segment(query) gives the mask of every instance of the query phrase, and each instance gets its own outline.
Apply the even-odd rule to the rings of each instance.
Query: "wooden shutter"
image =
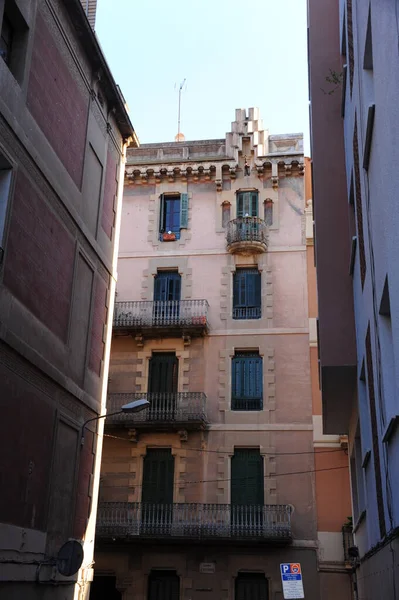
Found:
[[[174,458],[171,453],[171,449],[147,449],[147,453],[144,458],[143,465],[142,498],[143,503],[173,504],[174,468]]]
[[[250,213],[249,211],[250,216],[254,217],[258,216],[258,192],[251,192],[251,196]]]
[[[161,233],[164,232],[165,228],[165,203],[164,196],[163,193],[160,197],[160,213],[159,230]]]
[[[237,218],[239,217],[243,217],[244,215],[244,197],[243,193],[239,193],[237,196]]]
[[[174,300],[179,301],[181,292],[181,277],[179,273],[175,271],[159,271],[155,278],[154,287],[154,301],[167,301]]]
[[[235,449],[234,455],[231,460],[231,504],[235,506],[238,505],[263,505],[264,501],[264,480],[263,459],[258,449]]]
[[[148,596],[148,600],[179,600],[180,586],[180,580],[177,574],[172,571],[152,571],[149,577]],[[264,600],[262,597],[258,600]]]
[[[184,193],[183,192],[180,196],[180,228],[188,228],[188,194]]]
[[[151,356],[149,367],[148,393],[176,393],[178,386],[178,359],[174,353],[156,353]]]
[[[254,410],[259,410],[262,408],[263,390],[263,362],[259,354],[253,353],[237,353],[234,357],[232,363],[232,408],[236,410],[248,408]]]
[[[259,573],[239,573],[236,579],[235,592],[235,600],[268,600],[269,598],[267,581],[264,575]]]

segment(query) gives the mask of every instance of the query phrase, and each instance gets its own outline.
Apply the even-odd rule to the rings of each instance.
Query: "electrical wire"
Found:
[[[284,453],[276,452],[262,452],[262,455],[271,456],[287,456],[308,455],[331,454],[338,452],[341,453],[345,451],[341,448],[335,448],[335,449],[315,451],[295,452],[288,452]],[[150,448],[165,448],[165,447],[177,450],[191,451],[203,453],[213,453],[226,455],[230,455],[233,453],[226,451],[222,451],[209,449],[195,448],[187,446],[188,447],[182,447],[174,446],[167,444],[159,445],[155,445],[151,444]],[[103,436],[128,442],[130,442],[129,438],[124,437],[116,436],[109,434],[103,434]]]

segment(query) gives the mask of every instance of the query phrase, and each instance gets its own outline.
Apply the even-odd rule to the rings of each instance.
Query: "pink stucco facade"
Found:
[[[257,109],[236,110],[236,119],[225,139],[144,145],[128,154],[119,256],[116,307],[110,369],[108,411],[122,392],[124,400],[145,394],[151,400],[151,361],[157,353],[174,353],[177,359],[176,395],[205,394],[205,421],[196,427],[189,423],[190,404],[182,417],[174,414],[166,425],[145,422],[148,417],[126,419],[123,426],[107,421],[104,447],[97,538],[97,580],[111,570],[124,599],[145,600],[154,572],[173,571],[179,578],[180,598],[195,600],[205,597],[213,599],[238,597],[242,577],[264,578],[269,599],[281,599],[280,562],[300,562],[304,571],[306,599],[320,599],[317,524],[314,483],[314,453],[309,341],[309,320],[303,147],[301,134],[271,135],[264,128]],[[142,517],[133,517],[137,532],[121,539],[116,530],[116,542],[111,549],[107,527],[112,501],[125,510],[144,506],[145,459],[153,448],[170,449],[174,459],[173,488],[173,523],[167,533],[144,539]],[[257,539],[237,539],[233,531],[233,456],[242,449],[258,452],[262,458],[261,494],[267,515],[279,510],[290,518],[289,535],[276,540],[264,527]],[[250,352],[262,359],[262,401],[256,410],[238,410],[233,405],[233,362],[236,354]],[[179,274],[181,283],[178,325],[156,327],[156,278],[167,270]],[[240,269],[252,269],[260,273],[260,301],[256,318],[237,318],[233,280]],[[173,241],[163,241],[164,200],[175,196],[188,201],[188,218]],[[187,503],[203,519],[198,533],[175,533],[180,508]],[[192,327],[197,315],[186,325],[179,319],[187,307],[198,302],[207,307],[202,329]],[[207,529],[210,504],[223,513],[216,518],[219,538],[216,542]],[[255,193],[250,216],[242,215],[239,198],[242,193]],[[236,219],[252,225],[240,239],[229,237]],[[205,563],[214,575],[204,573]]]

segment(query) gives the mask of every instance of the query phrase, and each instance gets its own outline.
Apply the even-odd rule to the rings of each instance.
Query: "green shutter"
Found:
[[[181,194],[180,197],[180,228],[188,228],[188,194]]]
[[[264,501],[264,482],[263,459],[258,449],[236,449],[231,460],[231,505],[263,505]]]
[[[147,453],[144,458],[143,469],[142,494],[142,503],[173,504],[174,469],[174,458],[171,453],[171,449],[147,449]]]
[[[164,232],[165,225],[164,220],[165,222],[165,212],[164,199],[164,195],[163,193],[160,197],[160,213],[159,230],[161,233]]]
[[[172,394],[177,392],[178,378],[178,359],[174,353],[154,353],[150,360],[149,369],[148,392],[151,393],[168,393]]]

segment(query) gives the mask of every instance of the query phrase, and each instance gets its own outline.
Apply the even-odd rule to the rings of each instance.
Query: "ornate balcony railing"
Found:
[[[160,328],[164,329],[171,328],[180,328],[190,330],[206,330],[208,326],[208,301],[201,299],[199,300],[152,301],[136,301],[116,302],[115,307],[113,327],[120,329],[149,329]]]
[[[291,528],[291,507],[287,505],[260,505],[236,506],[221,504],[196,504],[192,503],[170,504],[152,504],[120,502],[101,502],[99,506],[97,516],[97,536],[101,538],[123,538],[127,539],[147,538],[172,540],[176,539],[207,540],[252,540],[289,543],[292,539]]]
[[[179,393],[112,393],[108,395],[107,402],[107,409],[109,413],[117,412],[123,405],[138,399],[145,398],[150,402],[150,407],[143,411],[138,413],[120,413],[106,418],[106,425],[133,425],[134,427],[154,424],[167,425],[175,423],[180,425],[193,426],[197,425],[202,426],[206,424],[206,397],[204,393],[198,392],[181,392]]]
[[[268,237],[268,229],[265,221],[257,217],[240,217],[229,222],[227,226],[227,247],[230,252],[249,252],[260,253],[267,251]]]

